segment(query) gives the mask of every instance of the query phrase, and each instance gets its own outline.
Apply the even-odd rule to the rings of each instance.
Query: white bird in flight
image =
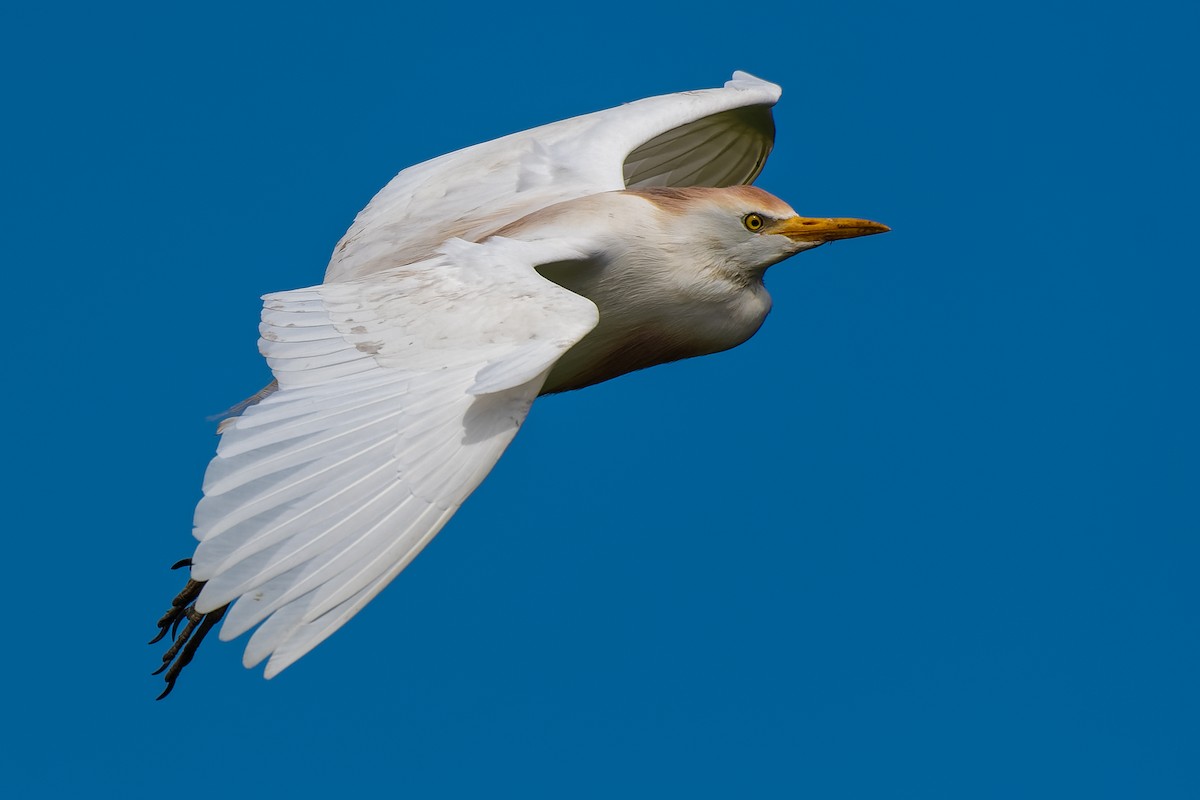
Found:
[[[733,348],[757,332],[772,304],[761,278],[769,266],[830,241],[885,232],[888,227],[862,219],[800,217],[785,203],[752,184],[775,140],[771,112],[781,88],[738,71],[724,87],[655,97],[499,138],[403,170],[371,201],[336,247],[322,285],[265,295],[259,346],[276,379],[222,425],[217,454],[208,467],[195,519],[196,554],[176,565],[191,567],[191,579],[159,623],[159,636],[177,636],[162,661],[168,693],[206,634],[224,616],[220,639],[230,640],[256,627],[243,653],[246,668],[269,657],[264,676],[270,679],[331,635],[376,595],[423,549],[491,470],[539,395],[581,388],[642,368]]]

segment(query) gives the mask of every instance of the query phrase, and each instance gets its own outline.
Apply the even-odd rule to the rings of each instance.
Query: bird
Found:
[[[190,568],[190,579],[158,623],[157,641],[173,637],[160,668],[169,692],[209,631],[223,621],[218,638],[229,641],[253,630],[242,656],[247,669],[267,660],[263,676],[271,678],[309,652],[354,616],[416,557],[493,468],[538,396],[577,390],[644,368],[734,348],[756,334],[772,306],[762,275],[780,261],[829,242],[887,232],[889,227],[866,219],[802,217],[779,198],[753,185],[775,143],[774,109],[781,87],[742,71],[721,86],[654,97],[515,133],[401,170],[362,210],[332,253],[322,284],[264,295],[259,346],[275,380],[220,422],[217,452],[206,471],[194,519],[195,553],[174,566]]]

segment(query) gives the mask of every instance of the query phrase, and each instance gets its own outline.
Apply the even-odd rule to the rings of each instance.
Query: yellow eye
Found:
[[[743,224],[746,229],[751,232],[757,232],[763,229],[765,225],[765,221],[763,217],[756,213],[747,214],[743,219]]]

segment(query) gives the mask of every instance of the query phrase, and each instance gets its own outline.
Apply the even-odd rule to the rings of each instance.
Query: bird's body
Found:
[[[186,616],[192,620],[164,660],[169,688],[207,629],[230,607],[220,637],[227,640],[257,626],[244,654],[247,667],[270,655],[268,678],[310,650],[357,612],[417,555],[492,468],[538,395],[582,388],[641,368],[733,348],[757,332],[772,305],[761,278],[768,266],[824,242],[888,230],[865,220],[803,218],[771,194],[747,185],[759,172],[774,135],[769,113],[779,88],[740,73],[723,89],[666,96],[516,134],[404,170],[371,202],[336,248],[322,285],[265,296],[260,346],[277,383],[221,428],[222,441],[205,477],[204,496],[196,511],[192,580],[160,625],[164,632]]]
[[[598,194],[560,204],[510,225],[500,234],[527,241],[559,237],[570,231],[587,231],[601,246],[595,249],[601,255],[585,264],[543,265],[537,270],[553,282],[592,301],[600,311],[597,326],[555,363],[541,392],[550,393],[581,388],[631,372],[675,360],[718,352],[741,344],[760,328],[772,303],[759,277],[734,271],[699,245],[691,231],[680,230],[678,213],[672,210],[670,203],[686,196],[677,190],[633,191]],[[758,205],[765,205],[767,193],[747,188],[744,194],[756,193]],[[633,236],[614,232],[636,232]]]

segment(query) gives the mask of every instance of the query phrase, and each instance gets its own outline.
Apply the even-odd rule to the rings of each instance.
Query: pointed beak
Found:
[[[890,228],[882,224],[864,219],[844,218],[809,218],[797,216],[782,220],[764,232],[769,233],[786,235],[794,241],[823,243],[842,239],[846,239],[888,232]]]

